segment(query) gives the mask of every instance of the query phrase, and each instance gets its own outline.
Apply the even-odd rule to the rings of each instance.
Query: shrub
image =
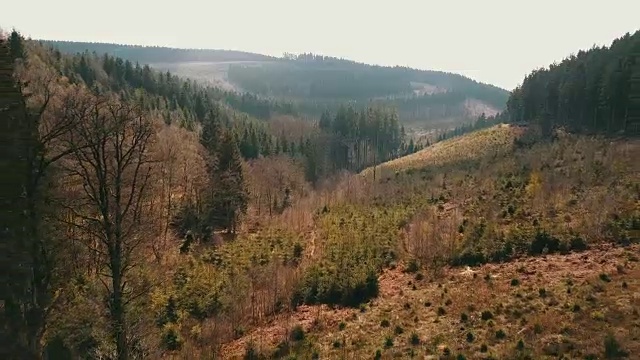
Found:
[[[171,325],[165,327],[163,331],[161,340],[163,347],[167,350],[171,351],[178,350],[182,347],[183,341],[176,327]]]
[[[385,339],[384,347],[388,349],[389,348],[393,347],[393,338],[391,336],[387,336]]]
[[[519,286],[520,284],[520,280],[515,278],[511,280],[510,285],[516,287],[514,286]]]
[[[404,272],[409,273],[415,273],[419,270],[419,266],[418,263],[416,259],[411,259],[407,264],[406,268],[405,268]]]
[[[301,325],[297,325],[292,328],[292,329],[290,333],[290,339],[293,341],[300,341],[304,339],[305,335],[304,331]]]
[[[290,351],[290,349],[289,342],[285,341],[282,341],[277,345],[275,350],[272,355],[273,358],[282,358],[287,355]],[[257,358],[256,356],[256,359],[263,358],[259,354]]]
[[[468,321],[468,315],[466,313],[462,313],[461,316],[461,322],[465,322]]]
[[[572,307],[572,311],[574,312],[578,312],[581,311],[581,308],[579,304],[574,304]]]
[[[403,333],[404,331],[404,329],[400,326],[396,326],[394,330],[394,333],[397,335],[399,335]]]
[[[451,299],[447,299],[445,302],[445,306],[448,306],[452,304],[452,300]]]
[[[380,360],[382,357],[382,353],[380,349],[377,349],[374,358],[376,360]]]
[[[473,334],[474,333],[468,332],[466,336],[466,341],[470,343],[474,341],[475,338]]]
[[[424,303],[425,308],[426,307],[430,307],[432,304],[431,302],[427,301]]]
[[[294,293],[292,297],[292,301],[294,305],[307,304],[315,304],[342,305],[352,307],[357,307],[361,304],[378,295],[379,289],[378,279],[376,271],[372,268],[368,269],[363,273],[357,264],[352,264],[339,271],[336,267],[328,265],[313,265],[306,272],[299,286]],[[356,261],[352,259],[348,261]]]
[[[466,360],[466,356],[462,354],[458,354],[456,357],[456,360]]]
[[[535,324],[534,325],[534,333],[537,334],[541,334],[543,332],[543,328],[541,324],[537,323]]]
[[[605,320],[605,316],[602,312],[598,311],[595,311],[591,313],[591,318],[594,320],[599,321],[603,321]]]
[[[166,304],[162,310],[162,313],[157,316],[156,323],[158,326],[162,326],[168,323],[176,323],[178,320],[178,316],[177,311],[178,307],[175,299],[172,294],[168,299]]]
[[[486,310],[481,313],[481,319],[485,321],[493,318],[493,314],[489,311]]]
[[[473,248],[467,248],[462,251],[459,255],[452,260],[452,265],[459,266],[465,266],[463,265],[472,266],[477,266],[485,263],[489,260],[487,258],[480,248],[475,247]]]
[[[556,238],[552,236],[545,231],[538,230],[530,246],[529,253],[531,255],[537,255],[542,254],[545,250],[549,253],[554,253],[559,251],[560,245],[560,241]]]
[[[340,340],[337,339],[333,341],[332,346],[335,348],[340,348],[342,344]]]
[[[340,322],[338,326],[339,330],[341,331],[345,329],[346,325],[344,322]]]
[[[259,359],[259,355],[255,347],[254,343],[250,341],[246,344],[245,349],[245,353],[243,357],[244,360],[255,360]]]
[[[605,282],[611,282],[611,280],[608,274],[604,273],[601,273],[599,276],[600,280],[604,281]]]
[[[480,352],[482,353],[486,353],[488,350],[488,346],[486,344],[482,344],[480,348]]]
[[[570,249],[573,251],[584,251],[588,249],[588,246],[584,239],[580,237],[576,236],[577,237],[573,237],[570,241]]]
[[[293,248],[293,258],[297,260],[298,260],[302,257],[303,249],[302,245],[300,243],[296,243]]]
[[[380,326],[385,328],[390,326],[390,324],[388,320],[387,319],[383,319],[380,324]]]
[[[421,273],[419,272],[415,274],[415,279],[416,281],[420,281],[424,279],[424,275]]]
[[[604,342],[604,348],[605,358],[610,359],[615,359],[628,356],[628,354],[622,347],[614,336],[614,335],[610,333],[605,336]]]
[[[446,314],[446,310],[442,307],[439,307],[437,310],[437,314],[438,316],[442,316]]]
[[[516,349],[520,351],[524,350],[525,346],[524,341],[521,339],[519,339],[516,345]]]
[[[413,345],[419,345],[420,343],[420,339],[418,334],[414,332],[411,335],[410,339],[410,343]]]
[[[506,333],[501,329],[500,329],[496,331],[495,336],[498,339],[502,339],[506,338]]]

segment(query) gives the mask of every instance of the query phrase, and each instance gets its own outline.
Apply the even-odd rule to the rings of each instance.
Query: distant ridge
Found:
[[[36,41],[52,46],[63,52],[73,54],[87,51],[101,54],[105,53],[122,58],[126,60],[135,61],[145,64],[159,62],[159,59],[167,63],[192,61],[190,62],[212,62],[235,61],[266,61],[275,60],[276,58],[270,56],[248,52],[233,50],[205,49],[186,49],[157,46],[146,46],[108,43],[92,42],[82,42],[51,40],[43,40],[41,39]]]
[[[401,120],[408,126],[435,129],[443,128],[447,129],[474,122],[483,112],[486,116],[492,116],[505,109],[509,92],[496,86],[479,82],[459,74],[441,71],[416,69],[403,66],[390,66],[372,65],[346,59],[310,53],[295,54],[285,53],[281,58],[248,52],[233,50],[183,49],[155,46],[125,45],[103,43],[40,40],[43,44],[57,48],[62,52],[73,54],[87,52],[99,55],[106,54],[142,64],[228,90],[291,103],[301,113],[318,118],[325,110],[335,114],[341,105],[348,103],[363,107],[373,101],[397,109]]]

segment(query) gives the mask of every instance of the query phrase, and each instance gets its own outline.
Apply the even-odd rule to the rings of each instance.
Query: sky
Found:
[[[6,30],[15,28],[26,36],[38,39],[87,41],[192,48],[231,49],[280,56],[285,52],[296,53],[308,52],[339,57],[372,64],[409,66],[414,68],[455,72],[511,90],[519,84],[527,73],[594,45],[608,45],[615,38],[640,29],[640,1],[636,0],[421,0],[211,0],[207,1],[193,0],[168,1],[160,0],[20,0],[4,3],[0,15],[0,27]]]

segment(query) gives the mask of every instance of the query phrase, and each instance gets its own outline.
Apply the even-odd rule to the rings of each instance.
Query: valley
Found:
[[[71,54],[86,52],[118,56],[133,63],[147,64],[156,69],[239,93],[247,93],[290,103],[302,115],[319,117],[324,110],[335,112],[341,104],[349,102],[365,105],[371,101],[398,108],[401,121],[419,129],[446,130],[462,124],[473,123],[483,112],[487,116],[494,116],[503,109],[508,95],[507,91],[490,85],[478,83],[461,75],[396,67],[392,68],[357,63],[347,60],[310,54],[291,55],[287,57],[275,58],[262,55],[233,51],[173,49],[169,48],[125,46],[110,44],[43,41]]]
[[[398,67],[383,67],[312,54],[287,55],[279,58],[238,51],[182,49],[110,44],[31,40],[14,31],[0,34],[0,177],[0,222],[0,337],[9,341],[0,351],[2,359],[397,359],[635,359],[640,348],[640,30],[532,72],[511,92],[455,74]]]

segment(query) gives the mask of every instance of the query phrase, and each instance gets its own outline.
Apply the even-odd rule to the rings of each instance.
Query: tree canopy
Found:
[[[552,64],[546,68],[538,69],[526,76],[521,86],[514,90],[507,103],[510,120],[517,123],[527,123],[540,126],[545,134],[555,127],[560,126],[576,131],[637,134],[640,130],[640,30],[632,35],[628,33],[615,41],[608,47],[596,47],[570,56],[561,62]]]

